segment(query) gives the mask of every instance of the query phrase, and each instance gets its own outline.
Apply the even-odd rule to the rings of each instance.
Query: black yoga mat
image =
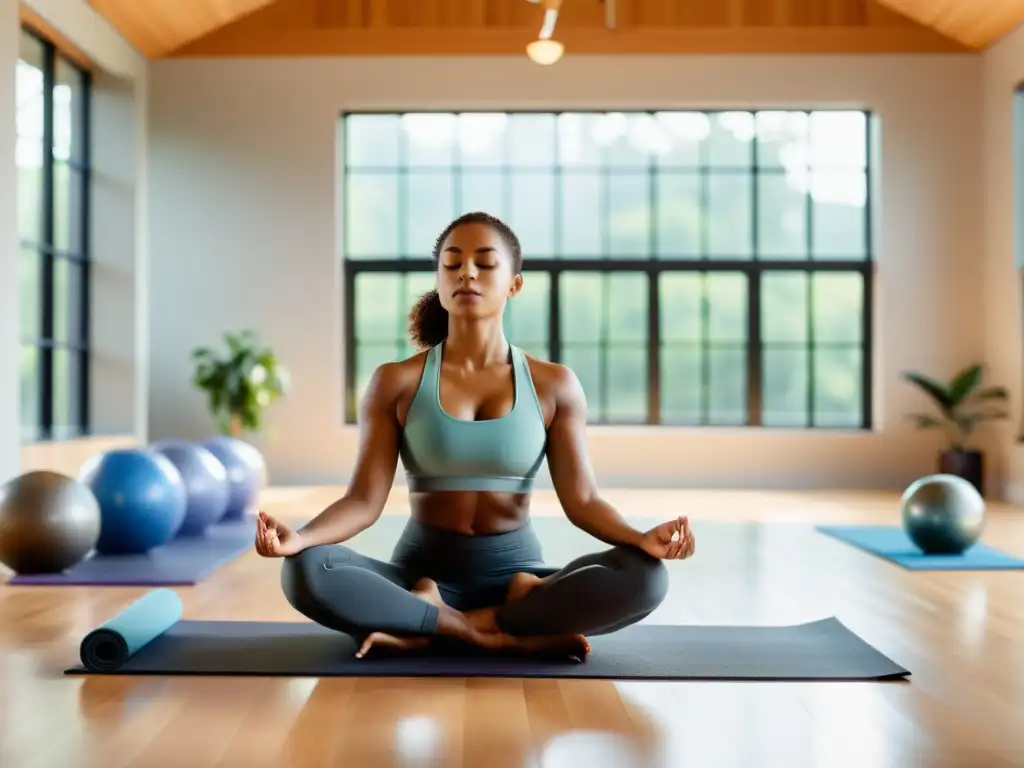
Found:
[[[82,663],[66,670],[68,674],[285,676],[593,678],[647,680],[880,680],[901,678],[911,674],[854,634],[834,617],[798,625],[778,627],[636,625],[612,634],[590,638],[592,653],[585,662],[502,657],[479,652],[421,651],[355,659],[356,644],[352,638],[308,622],[180,621],[181,603],[170,590],[155,590],[85,637],[81,647]]]

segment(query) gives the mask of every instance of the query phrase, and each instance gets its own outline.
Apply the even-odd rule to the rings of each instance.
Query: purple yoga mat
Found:
[[[62,573],[15,576],[7,582],[12,585],[84,586],[190,586],[202,581],[215,571],[254,546],[256,523],[254,516],[242,520],[211,526],[202,537],[180,538],[142,555],[93,555]]]

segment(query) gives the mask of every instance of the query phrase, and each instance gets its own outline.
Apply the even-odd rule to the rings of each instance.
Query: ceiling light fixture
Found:
[[[544,66],[549,66],[558,62],[564,53],[564,45],[556,40],[546,39],[540,39],[530,42],[526,47],[526,52],[528,56],[534,63]]]
[[[549,66],[558,62],[564,53],[564,45],[560,42],[551,38],[555,29],[562,0],[526,0],[529,2],[542,4],[545,10],[543,22],[537,39],[526,46],[526,54],[534,63],[544,66]]]

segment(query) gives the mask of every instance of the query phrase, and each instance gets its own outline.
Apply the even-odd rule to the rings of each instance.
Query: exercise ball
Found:
[[[219,521],[225,515],[229,498],[229,489],[227,472],[223,464],[207,449],[194,443],[182,440],[165,440],[152,444],[151,449],[168,459],[180,473],[185,486],[187,501],[185,518],[176,536],[183,537],[201,536],[209,526]]]
[[[72,478],[52,471],[33,471],[12,479],[0,487],[0,561],[19,575],[61,572],[82,561],[95,547],[101,531],[101,515],[98,502],[88,487]]]
[[[100,506],[101,528],[96,550],[102,554],[141,554],[167,543],[176,535],[184,520],[187,508],[186,488],[181,475],[169,459],[154,451],[143,449],[121,449],[108,452],[85,464],[79,474],[79,479],[91,489]]]
[[[226,468],[229,486],[229,498],[226,511],[222,521],[227,522],[241,520],[248,513],[253,511],[262,483],[264,468],[264,461],[260,451],[246,441],[229,436],[220,435],[207,438],[201,444],[211,452]]]
[[[959,554],[971,547],[978,541],[984,529],[986,508],[984,500],[973,484],[963,478],[949,474],[937,474],[921,478],[910,485],[903,494],[901,504],[903,527],[908,536],[924,553],[938,555]]]

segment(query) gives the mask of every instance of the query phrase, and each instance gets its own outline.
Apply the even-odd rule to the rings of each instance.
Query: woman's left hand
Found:
[[[667,560],[674,559],[685,559],[693,555],[695,550],[695,540],[686,516],[681,516],[675,519],[665,522],[651,529],[644,534],[640,543],[640,548],[648,554],[659,559]]]

